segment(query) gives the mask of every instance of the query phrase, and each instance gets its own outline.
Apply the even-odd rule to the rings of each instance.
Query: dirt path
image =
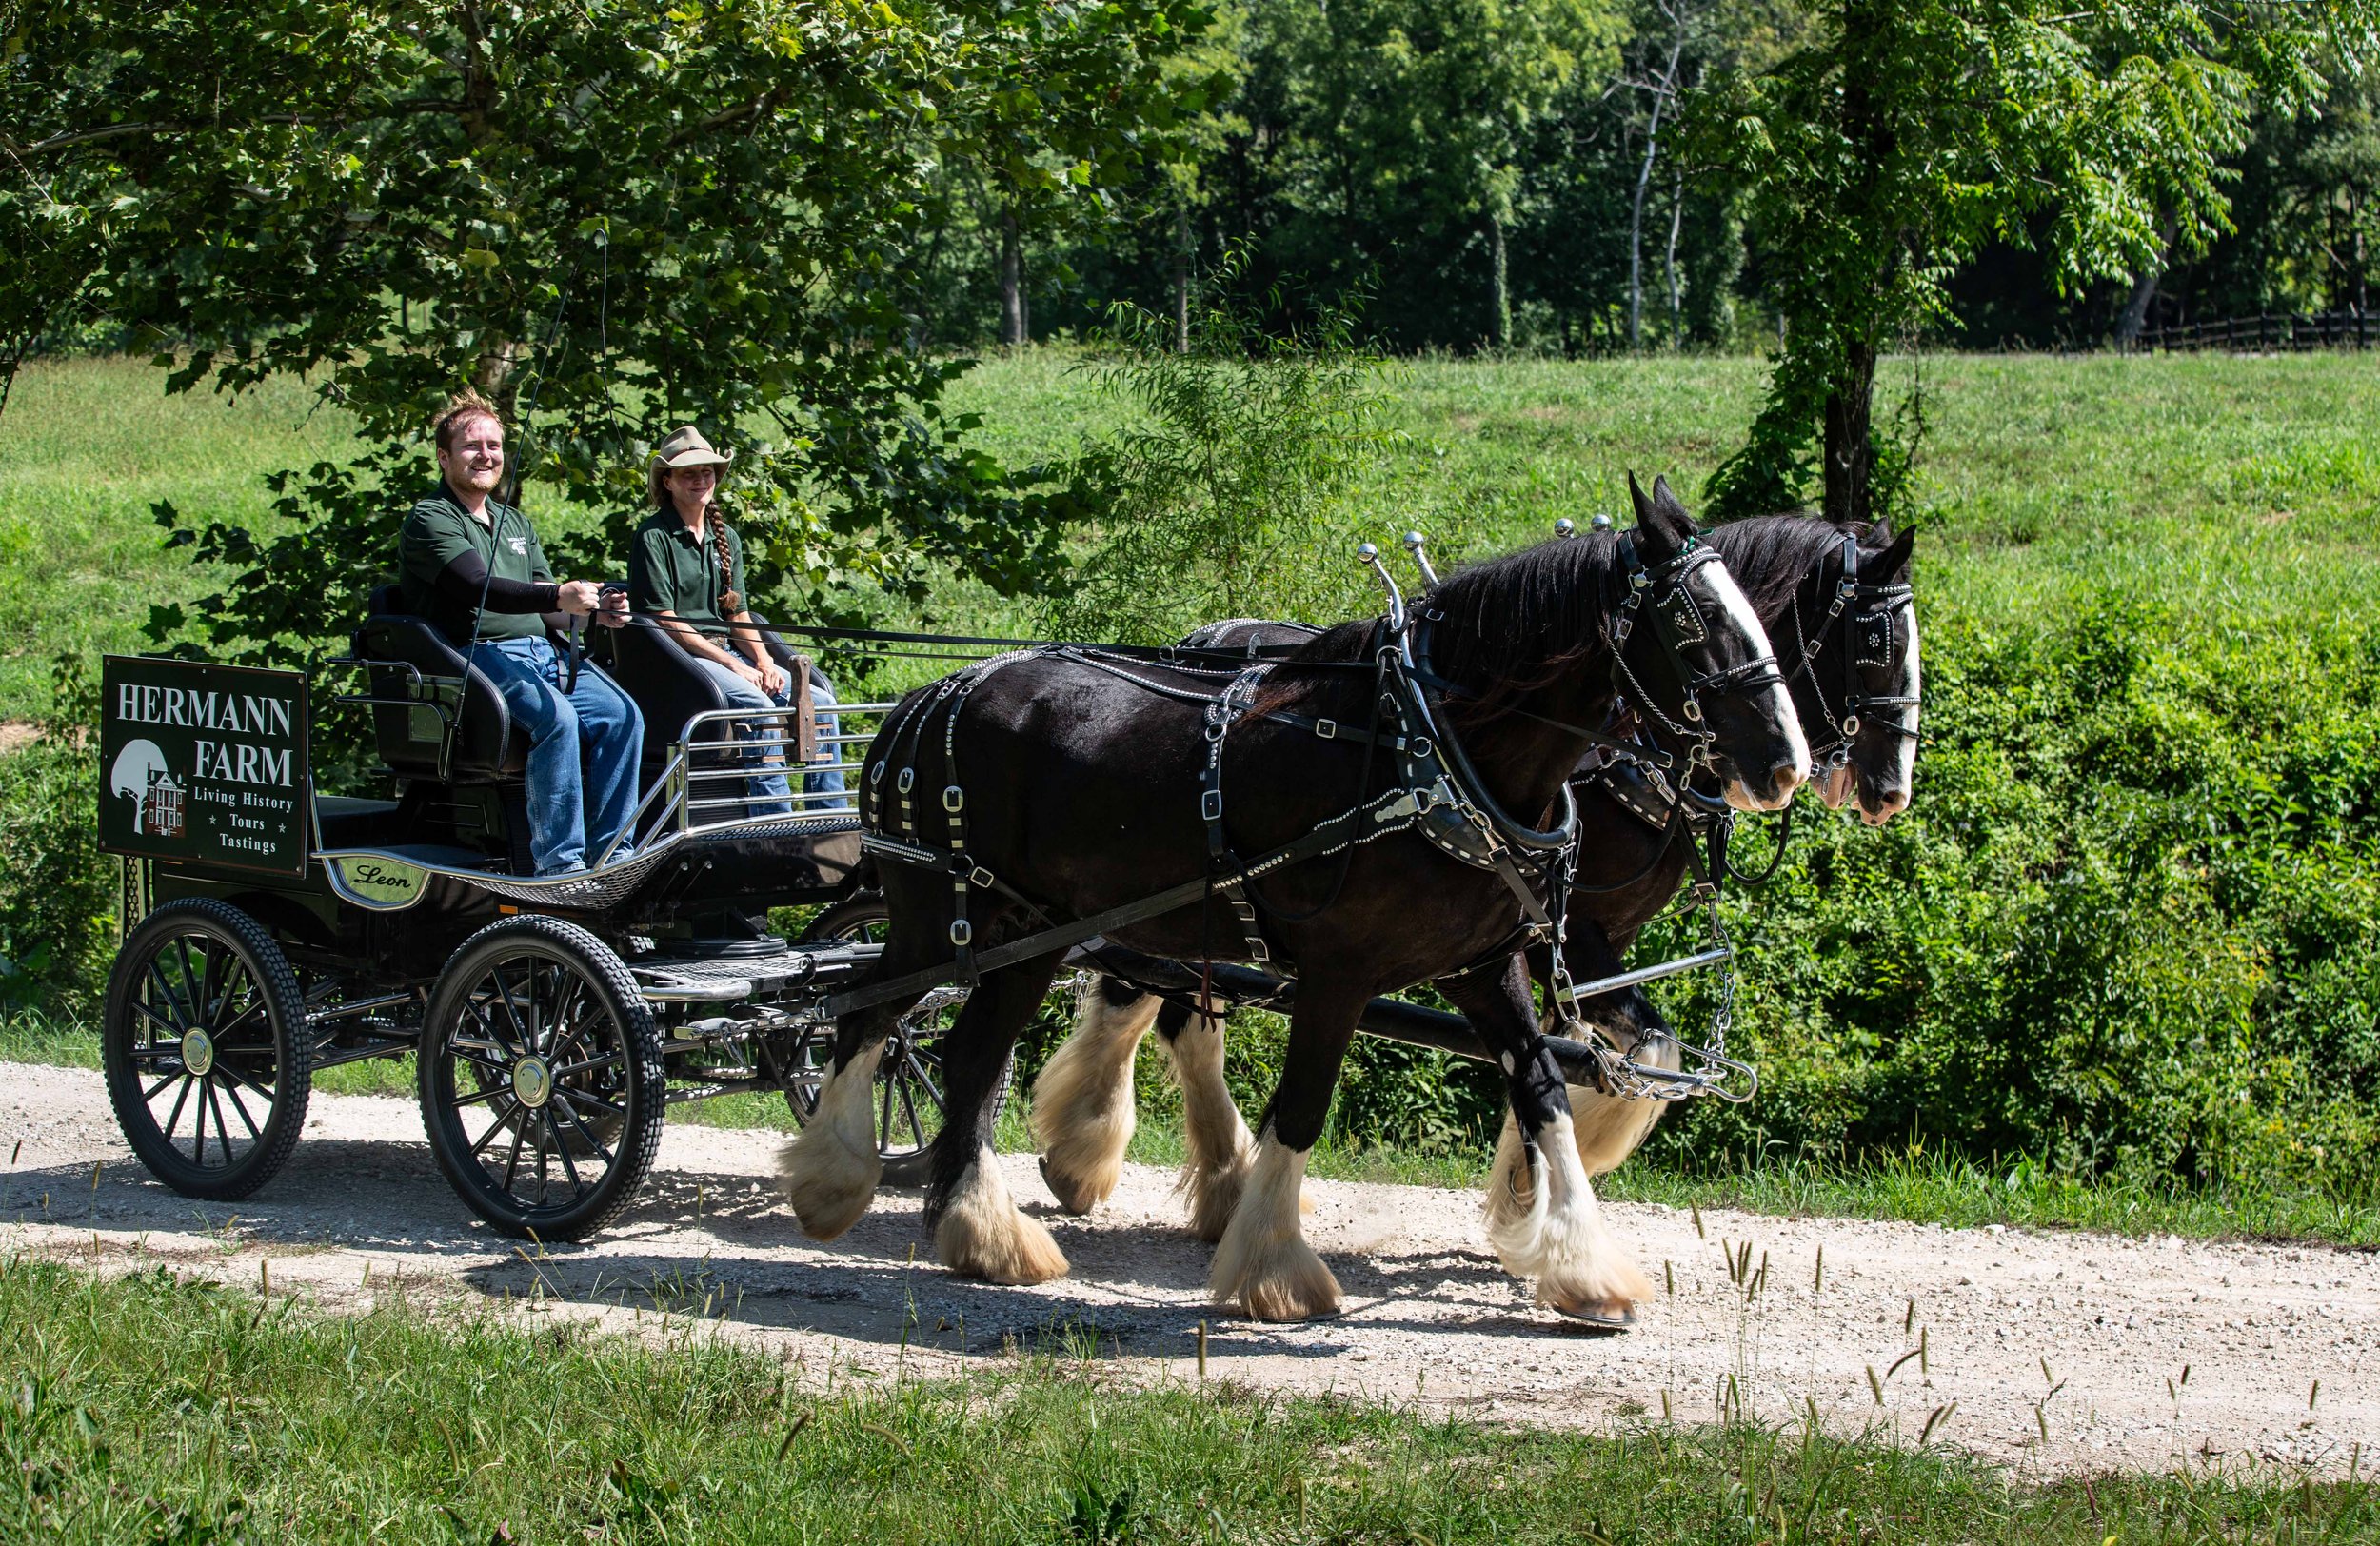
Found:
[[[650,1328],[655,1308],[698,1312],[806,1367],[923,1372],[1007,1355],[1014,1345],[1066,1346],[1130,1378],[1195,1378],[1195,1327],[1209,1320],[1209,1376],[1282,1391],[1357,1395],[1498,1420],[1612,1427],[1652,1420],[1709,1420],[1723,1399],[1770,1421],[1816,1413],[1840,1432],[1874,1423],[1914,1437],[1939,1410],[1933,1436],[1993,1457],[2056,1470],[2262,1460],[2345,1472],[2358,1445],[2380,1464],[2380,1258],[2362,1252],[1708,1213],[1701,1237],[1689,1216],[1651,1205],[1612,1207],[1613,1224],[1657,1283],[1674,1278],[1632,1334],[1596,1337],[1532,1306],[1485,1248],[1472,1194],[1312,1180],[1309,1232],[1347,1291],[1344,1317],[1288,1328],[1215,1318],[1201,1303],[1208,1252],[1180,1234],[1168,1174],[1134,1165],[1111,1205],[1085,1220],[1056,1215],[1027,1156],[1008,1158],[1012,1189],[1054,1229],[1074,1274],[1034,1290],[955,1281],[931,1264],[913,1195],[886,1192],[857,1229],[830,1248],[807,1242],[767,1188],[776,1135],[673,1126],[643,1199],[603,1239],[531,1260],[472,1220],[439,1178],[409,1102],[317,1095],[298,1155],[281,1178],[237,1208],[196,1204],[155,1184],[121,1142],[95,1072],[0,1063],[0,1248],[117,1267],[171,1266],[254,1284],[266,1260],[274,1290],[304,1288],[336,1305],[388,1292],[604,1302],[603,1320]],[[1727,1253],[1744,1249],[1767,1284],[1748,1302]]]

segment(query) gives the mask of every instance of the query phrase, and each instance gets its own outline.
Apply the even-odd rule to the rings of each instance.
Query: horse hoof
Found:
[[[1062,1211],[1077,1217],[1087,1215],[1099,1206],[1113,1190],[1113,1180],[1102,1188],[1096,1179],[1073,1178],[1054,1169],[1049,1155],[1039,1156],[1038,1166],[1043,1182]]]
[[[1552,1303],[1548,1307],[1566,1318],[1597,1330],[1615,1333],[1629,1331],[1637,1323],[1637,1315],[1632,1302],[1622,1299],[1588,1303],[1574,1307]]]

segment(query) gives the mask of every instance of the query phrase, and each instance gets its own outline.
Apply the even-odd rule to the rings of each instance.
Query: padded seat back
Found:
[[[399,775],[461,783],[506,780],[524,776],[528,746],[527,735],[514,732],[505,702],[492,684],[428,621],[404,612],[400,587],[383,585],[369,594],[367,619],[353,639],[353,653],[368,665],[375,739],[383,761]],[[446,729],[439,705],[460,718],[450,764],[440,767]]]
[[[682,739],[688,721],[694,714],[731,707],[718,681],[678,642],[670,629],[652,616],[639,614],[618,628],[594,629],[594,646],[608,653],[603,664],[609,676],[636,702],[645,721],[644,760],[649,772],[664,761],[668,745]],[[724,721],[711,727],[704,740],[726,739],[727,728]]]

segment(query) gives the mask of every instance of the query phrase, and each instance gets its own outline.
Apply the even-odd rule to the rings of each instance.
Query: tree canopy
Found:
[[[855,0],[581,0],[554,7],[484,0],[268,0],[234,7],[144,0],[35,1],[0,26],[0,230],[32,259],[0,280],[0,366],[78,310],[154,327],[177,386],[236,390],[272,374],[302,373],[358,420],[367,454],[280,479],[283,509],[308,524],[268,545],[237,527],[185,534],[239,577],[192,622],[235,657],[293,662],[385,567],[390,510],[424,475],[423,429],[439,400],[471,383],[508,410],[519,473],[623,526],[641,497],[643,448],[676,423],[694,421],[740,445],[738,495],[765,563],[831,611],[877,586],[917,587],[927,561],[1017,590],[1047,569],[1064,498],[971,450],[938,397],[963,364],[912,347],[916,322],[902,277],[936,168],[961,161],[1037,205],[1092,207],[1153,163],[1205,88],[1166,62],[1209,18],[1196,1],[859,3]]]
[[[1702,153],[1744,193],[1759,241],[1777,257],[1768,289],[1789,331],[1767,403],[1747,445],[1714,479],[1717,506],[1747,512],[1795,505],[1816,466],[1829,516],[1864,519],[1891,486],[1897,462],[1871,425],[1876,359],[1883,348],[1942,314],[1949,273],[1991,239],[2044,242],[2057,287],[2132,273],[2162,261],[2169,239],[2198,248],[2225,227],[2224,159],[2243,147],[2256,101],[2292,111],[2316,97],[2324,52],[2353,61],[2371,53],[2370,15],[2357,5],[2219,7],[2192,0],[2072,6],[2037,0],[1838,0],[1817,10],[1813,35],[1766,70],[1720,79],[1696,108]]]

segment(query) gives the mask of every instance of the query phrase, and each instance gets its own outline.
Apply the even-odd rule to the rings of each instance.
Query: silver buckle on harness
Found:
[[[1202,792],[1201,799],[1201,811],[1202,819],[1209,822],[1220,821],[1222,814],[1222,792],[1219,788]]]
[[[970,883],[987,890],[993,886],[996,878],[987,868],[978,865],[971,870],[967,877]]]
[[[903,767],[899,773],[896,783],[897,790],[905,796],[914,788],[915,777],[913,767]]]
[[[956,814],[962,810],[964,803],[963,788],[954,783],[945,787],[942,793],[942,805],[946,812]]]
[[[1320,739],[1336,739],[1339,730],[1336,721],[1323,717],[1316,722],[1314,733]]]
[[[971,943],[972,936],[971,926],[967,920],[961,919],[953,922],[949,933],[949,938],[954,946],[964,947]]]

